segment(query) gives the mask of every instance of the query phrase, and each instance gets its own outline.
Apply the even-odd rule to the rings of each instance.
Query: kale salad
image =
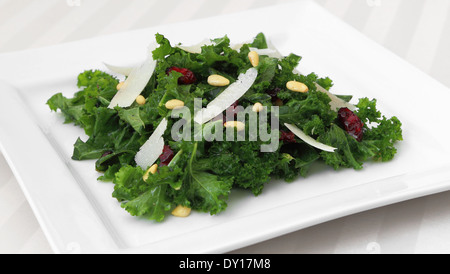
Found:
[[[186,217],[194,210],[215,215],[225,210],[230,192],[235,188],[247,189],[251,195],[259,195],[272,179],[281,179],[290,182],[303,178],[307,180],[309,168],[320,161],[336,170],[344,168],[362,169],[365,162],[372,161],[386,162],[392,160],[397,151],[394,144],[402,140],[402,124],[397,117],[385,117],[377,108],[377,99],[359,98],[352,105],[352,95],[336,95],[331,92],[333,84],[332,79],[312,73],[304,75],[297,71],[301,57],[293,53],[283,56],[272,46],[263,33],[259,33],[251,41],[233,45],[227,36],[206,41],[194,46],[173,45],[161,34],[155,34],[156,42],[149,47],[147,60],[140,66],[131,68],[108,66],[110,73],[100,70],[87,70],[78,75],[78,91],[70,99],[57,92],[46,102],[52,111],[59,111],[67,123],[71,123],[82,128],[88,137],[85,142],[79,137],[74,144],[72,160],[95,160],[95,169],[99,174],[98,180],[114,184],[113,197],[132,215],[160,222],[169,216]]]

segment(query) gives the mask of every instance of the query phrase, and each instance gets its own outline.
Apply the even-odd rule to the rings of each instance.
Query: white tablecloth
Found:
[[[0,0],[0,53],[39,47],[135,29],[235,12],[288,2],[296,0],[128,0]],[[237,250],[231,253],[450,253],[450,192],[445,192],[352,215],[311,227],[251,246]],[[372,39],[446,85],[450,87],[450,0],[316,0],[319,4]],[[0,153],[0,253],[53,253],[28,203],[4,158]]]

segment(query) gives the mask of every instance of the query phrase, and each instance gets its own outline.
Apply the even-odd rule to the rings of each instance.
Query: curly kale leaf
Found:
[[[180,193],[185,196],[186,200],[189,201],[189,205],[194,209],[212,214],[216,214],[226,209],[228,196],[231,190],[233,181],[230,178],[218,176],[203,169],[203,166],[197,164],[197,157],[202,154],[198,149],[199,144],[197,142],[193,144],[185,143],[183,151],[189,152],[190,157],[187,163],[186,168],[185,175],[182,188],[180,189]]]
[[[144,182],[143,176],[145,172],[142,168],[128,165],[123,167],[116,173],[113,181],[114,187],[113,197],[122,203],[121,206],[133,216],[143,216],[149,219],[160,222],[165,218],[166,214],[174,205],[168,193],[168,191],[175,182],[179,181],[182,173],[181,169],[164,166],[159,168],[157,173],[149,175]]]
[[[280,124],[288,123],[298,125],[307,135],[316,136],[325,133],[326,130],[336,118],[336,112],[332,111],[329,106],[330,98],[324,93],[316,91],[311,91],[302,98],[291,98],[285,105],[280,107],[279,112]]]
[[[254,195],[259,195],[262,191],[264,186],[271,178],[271,174],[276,167],[278,157],[278,153],[261,153],[260,150],[261,143],[248,141],[242,142],[225,141],[212,143],[208,151],[208,160],[203,160],[202,165],[213,173],[225,178],[233,178],[234,186],[251,190]]]
[[[299,176],[306,177],[309,170],[313,163],[317,161],[320,158],[317,150],[304,143],[299,142],[282,145],[280,152],[279,157],[274,175],[279,178],[281,178],[288,182],[292,182]]]
[[[74,150],[72,159],[76,160],[99,159],[104,153],[111,152],[119,153],[124,152],[134,155],[139,150],[141,143],[141,136],[137,132],[133,130],[131,126],[125,124],[116,114],[116,110],[101,107],[96,109],[94,116],[94,123],[91,136],[89,137],[87,141],[82,141],[79,137],[74,145]]]
[[[362,163],[361,158],[367,158],[366,155],[362,155],[360,149],[358,141],[350,135],[337,125],[333,124],[328,131],[324,134],[320,136],[318,140],[323,143],[337,148],[336,152],[328,152],[322,151],[320,154],[325,163],[331,166],[335,169],[339,169],[341,167],[351,167],[357,170],[362,169]]]
[[[267,41],[265,35],[262,33],[258,33],[251,44],[249,45],[252,47],[260,49],[264,49],[268,48]]]
[[[388,118],[381,114],[381,113],[376,106],[376,99],[369,100],[368,98],[361,98],[357,105],[358,109],[356,113],[361,120],[365,122],[364,142],[368,147],[372,147],[372,152],[373,150],[375,160],[380,160],[384,162],[392,160],[397,151],[395,144],[399,141],[403,141],[402,128],[402,122],[395,116]]]
[[[392,160],[397,151],[395,144],[399,141],[403,140],[402,131],[402,124],[397,117],[385,118],[376,107],[376,99],[370,100],[367,98],[360,98],[355,114],[364,122],[364,136],[361,142],[356,141],[353,137],[348,134],[339,126],[333,124],[329,131],[319,137],[320,141],[332,146],[338,148],[336,152],[332,153],[326,152],[321,152],[321,156],[325,162],[336,169],[343,167],[351,167],[357,169],[361,169],[364,162],[370,160],[386,162]]]
[[[96,107],[107,107],[110,101],[117,91],[116,87],[119,81],[114,77],[104,72],[97,70],[87,70],[79,75],[77,86],[82,89],[74,94],[73,98],[66,98],[60,93],[53,95],[47,102],[47,104],[51,110],[56,112],[59,108],[65,119],[65,123],[73,123],[82,127],[87,135],[91,135],[92,134],[95,121],[94,116]]]

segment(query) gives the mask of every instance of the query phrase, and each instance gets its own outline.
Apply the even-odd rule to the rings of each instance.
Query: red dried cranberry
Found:
[[[363,128],[364,124],[359,118],[357,115],[353,113],[350,109],[346,108],[341,108],[338,112],[338,118],[341,123],[346,131],[346,132],[352,136],[358,141],[362,141],[364,131]]]
[[[272,101],[275,101],[279,98],[277,97],[278,93],[282,90],[279,88],[273,88],[275,89],[267,90],[266,89],[266,93],[272,98]]]
[[[108,155],[112,154],[114,152],[112,151],[107,151],[103,153],[101,157],[102,158],[107,156]]]
[[[226,119],[225,120],[225,115],[223,115],[222,113],[218,115],[212,119],[213,123],[214,121],[218,121],[220,120],[225,121]]]
[[[226,109],[225,114],[226,119],[227,117],[228,116],[234,119],[234,118],[241,109],[236,107],[239,105],[239,101],[238,100],[236,101]]]
[[[179,78],[178,79],[178,84],[182,85],[186,85],[194,83],[197,80],[194,73],[190,70],[185,68],[173,67],[171,67],[166,70],[166,74],[169,75],[171,71],[176,71],[184,75]]]
[[[281,129],[280,134],[280,138],[278,138],[282,141],[290,143],[296,143],[295,136],[295,134],[289,131],[290,132],[282,131]]]
[[[284,104],[283,100],[282,100],[277,96],[281,89],[277,87],[278,88],[270,89],[272,90],[268,90],[264,91],[271,97],[272,104],[276,106],[282,106]]]
[[[162,153],[159,157],[160,161],[160,166],[164,166],[168,165],[173,158],[174,157],[174,153],[170,146],[166,145],[165,145]]]

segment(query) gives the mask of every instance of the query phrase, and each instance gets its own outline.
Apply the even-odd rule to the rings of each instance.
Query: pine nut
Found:
[[[257,112],[258,113],[264,109],[263,105],[260,103],[258,102],[254,104],[252,108],[253,113],[254,112]]]
[[[176,216],[177,217],[185,217],[189,216],[191,212],[191,208],[185,207],[181,205],[179,205],[172,211],[172,215]]]
[[[229,121],[225,122],[224,126],[227,127],[233,127],[237,129],[237,131],[241,131],[245,129],[245,124],[243,122],[237,121]]]
[[[144,96],[140,95],[136,98],[136,100],[137,104],[142,105],[144,105],[146,102],[146,100]]]
[[[258,66],[259,62],[259,55],[258,53],[254,51],[250,51],[248,55],[249,60],[253,67],[254,67]]]
[[[121,82],[119,82],[116,87],[117,90],[119,90],[123,87],[124,83],[123,81]]]
[[[172,100],[167,101],[165,105],[166,108],[171,110],[182,107],[184,106],[184,102],[180,100],[176,99],[172,99]]]
[[[210,75],[207,80],[210,85],[218,87],[226,86],[230,84],[230,80],[220,75],[214,74],[215,75]]]
[[[286,85],[287,89],[292,90],[290,91],[305,93],[309,91],[308,87],[303,83],[295,81],[288,81]]]
[[[153,165],[147,170],[143,176],[143,179],[145,182],[148,178],[150,173],[153,174],[155,174],[157,171],[158,166],[159,165],[155,164]]]

